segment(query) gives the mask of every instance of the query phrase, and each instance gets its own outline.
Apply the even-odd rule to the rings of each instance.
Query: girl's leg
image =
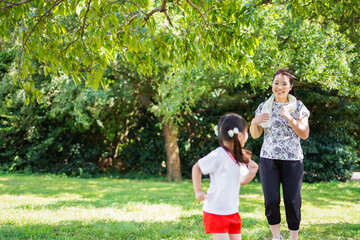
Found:
[[[284,202],[288,227],[290,231],[290,240],[296,240],[297,238],[301,217],[301,188],[303,177],[303,161],[284,161],[282,165],[281,173],[282,177],[283,192],[284,198]]]
[[[228,233],[213,233],[211,234],[214,240],[230,240],[230,237]]]
[[[280,224],[281,220],[280,211],[280,170],[276,161],[276,160],[260,158],[260,163],[259,168],[260,178],[263,190],[265,202],[265,213],[273,235],[273,237],[279,239],[280,237]]]
[[[230,240],[241,240],[241,234],[229,234],[230,238]]]
[[[212,236],[214,240],[241,240],[241,234],[236,234],[220,233],[212,233]]]

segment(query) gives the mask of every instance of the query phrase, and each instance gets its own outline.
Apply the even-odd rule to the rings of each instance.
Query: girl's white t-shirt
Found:
[[[206,175],[210,173],[210,186],[207,192],[208,198],[204,200],[203,211],[213,214],[220,215],[230,215],[238,212],[241,175],[247,174],[248,168],[243,164],[237,164],[223,147],[218,147],[202,158],[198,161],[202,174]]]

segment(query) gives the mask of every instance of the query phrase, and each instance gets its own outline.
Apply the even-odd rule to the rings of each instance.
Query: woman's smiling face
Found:
[[[288,95],[293,86],[294,85],[291,85],[289,77],[281,74],[279,74],[274,77],[274,78],[272,86],[272,90],[275,97],[275,101],[278,102],[287,102],[288,100]]]

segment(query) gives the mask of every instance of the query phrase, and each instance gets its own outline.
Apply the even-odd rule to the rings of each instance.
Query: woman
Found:
[[[282,184],[285,209],[288,227],[290,231],[290,240],[297,240],[301,216],[301,188],[303,176],[303,154],[299,139],[307,139],[309,135],[309,127],[308,120],[310,113],[303,103],[294,97],[294,76],[290,69],[280,68],[273,76],[272,90],[273,94],[268,100],[260,104],[256,110],[255,115],[251,122],[250,131],[251,136],[255,139],[259,137],[264,130],[264,141],[261,149],[260,158],[259,170],[265,201],[265,213],[273,235],[273,240],[283,239],[280,235],[280,184]]]

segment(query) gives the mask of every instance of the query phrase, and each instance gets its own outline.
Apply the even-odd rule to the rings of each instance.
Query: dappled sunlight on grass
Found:
[[[335,182],[324,183],[304,184],[303,191],[303,202],[302,213],[304,221],[302,222],[305,224],[326,224],[347,223],[351,224],[355,223],[359,224],[360,218],[360,192],[359,183],[350,181],[345,183]]]
[[[105,178],[89,179],[65,178],[53,176],[36,176],[6,175],[0,177],[0,239],[133,239],[212,239],[203,233],[202,218],[202,203],[195,200],[191,181],[186,180],[180,183],[174,183],[152,180],[145,180],[109,179]],[[352,182],[343,183],[331,182],[333,183],[304,184],[302,193],[303,197],[302,216],[300,239],[314,240],[323,239],[360,239],[360,221],[359,211],[360,183]],[[271,239],[271,234],[264,213],[264,207],[262,190],[260,183],[251,183],[241,187],[239,211],[243,221],[243,240],[264,240]],[[286,224],[283,200],[281,200],[281,211],[282,219],[281,230],[286,239],[289,237]],[[208,188],[209,182],[204,180],[203,184],[204,192]],[[346,230],[341,229],[342,225]]]
[[[84,179],[61,179],[61,181],[47,182],[45,189],[39,190],[43,187],[42,183],[36,184],[40,178],[36,177],[30,177],[31,180],[25,185],[20,184],[21,180],[10,178],[8,179],[0,178],[1,181],[10,183],[6,186],[12,194],[8,194],[2,189],[0,196],[0,200],[2,203],[0,211],[0,223],[3,224],[58,224],[64,221],[70,221],[93,222],[93,221],[150,222],[178,221],[181,216],[187,214],[180,205],[176,205],[174,190],[171,183],[159,182],[146,182],[140,183],[141,188],[134,187],[134,180],[131,184],[129,180],[92,180],[87,184],[80,184]],[[153,197],[157,201],[149,202],[152,192],[157,192]],[[108,183],[116,182],[116,184],[110,184]],[[16,187],[22,185],[21,189]],[[179,186],[173,185],[175,189]],[[169,198],[175,200],[166,200]]]
[[[118,202],[139,201],[158,202],[160,194],[162,201],[172,203],[181,200],[188,200],[187,197],[193,198],[193,191],[187,187],[185,192],[184,187],[190,184],[185,181],[182,183],[173,183],[157,181],[142,181],[122,179],[113,179],[99,178],[94,180],[71,178],[49,177],[34,176],[26,178],[26,176],[18,176],[14,177],[10,176],[8,177],[0,177],[0,182],[4,187],[0,189],[0,195],[5,193],[15,195],[29,194],[41,197],[51,197],[62,198],[63,194],[72,195],[79,195],[83,198],[89,198],[96,201],[104,203],[110,200]],[[158,194],[151,194],[155,192]],[[182,196],[185,198],[178,198]]]
[[[338,206],[332,206],[327,208],[325,207],[319,208],[312,206],[309,204],[305,204],[302,208],[302,212],[304,223],[314,224],[335,223],[359,223],[360,217],[360,205],[354,207],[354,205],[346,207],[344,205]]]
[[[5,195],[0,195],[1,208],[4,209],[18,208],[21,207],[32,209],[38,206],[48,205],[49,203],[56,202],[60,199],[56,198],[46,198],[30,195],[13,195],[3,194]],[[25,206],[29,206],[30,207],[25,207]]]
[[[181,208],[182,207],[176,206],[172,206],[168,204],[160,204],[138,203],[129,203],[123,207],[120,211],[121,215],[114,213],[113,218],[115,220],[125,221],[146,222],[159,222],[174,221],[178,221],[179,219],[184,213]]]
[[[127,222],[155,222],[178,221],[181,216],[182,216],[183,212],[181,208],[177,206],[173,206],[165,204],[128,203],[122,209],[108,207],[104,208],[94,208],[86,209],[79,207],[65,207],[62,209],[55,210],[43,209],[39,210],[27,209],[9,209],[5,211],[3,210],[0,211],[0,224],[14,224],[18,225],[35,224],[58,224],[65,221],[80,221],[86,223],[100,221]]]

